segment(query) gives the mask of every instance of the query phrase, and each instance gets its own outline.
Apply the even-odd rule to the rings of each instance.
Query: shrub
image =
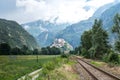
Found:
[[[110,57],[108,57],[111,53],[115,53],[114,52],[113,50],[108,50],[108,52],[107,53],[103,55],[102,60],[105,62],[109,62],[108,59]]]
[[[56,65],[52,62],[49,62],[43,65],[43,70],[42,71],[44,72],[41,72],[45,75],[47,75],[50,71],[54,70],[55,66]]]
[[[93,58],[91,57],[92,55],[91,54],[93,53],[91,49],[87,51],[85,48],[82,48],[81,51],[81,55],[85,57],[86,58]]]
[[[87,50],[84,48],[82,48],[81,51],[82,54],[80,55],[85,56],[87,55]]]
[[[104,62],[108,62],[108,55],[104,55],[102,58],[102,59]]]
[[[108,62],[114,63],[115,64],[119,64],[120,63],[119,59],[119,55],[117,53],[111,52],[108,56]]]
[[[63,58],[68,58],[69,56],[69,54],[62,53],[61,56]]]

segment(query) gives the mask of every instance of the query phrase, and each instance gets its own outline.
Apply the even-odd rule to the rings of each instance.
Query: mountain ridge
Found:
[[[9,44],[12,48],[17,47],[23,47],[21,46],[25,45],[30,49],[38,48],[40,46],[38,46],[36,41],[32,35],[31,35],[26,31],[22,28],[22,26],[17,23],[17,22],[9,20],[1,19],[0,20],[0,36],[1,34],[0,39],[0,43],[7,42],[5,43],[9,43]]]
[[[55,35],[60,31],[66,28],[66,26],[70,25],[68,23],[58,24],[56,22],[54,23],[48,22],[50,21],[36,20],[38,21],[34,21],[29,23],[22,24],[22,25],[25,30],[26,25],[28,29],[26,29],[30,34],[34,36],[41,47],[43,47],[50,46],[50,45],[53,41],[55,39]],[[48,34],[48,38],[46,40],[45,37],[46,37],[45,34]]]
[[[95,19],[101,19],[103,22],[103,28],[109,32],[109,33],[112,31],[110,31],[113,24],[113,18],[115,14],[120,12],[119,7],[120,9],[120,3],[119,3],[113,2],[115,3],[110,3],[105,5],[101,7],[97,10],[95,12],[93,15],[93,16],[86,20],[81,21],[77,23],[71,24],[70,26],[70,24],[61,26],[59,27],[63,27],[63,26],[65,27],[61,29],[57,26],[60,26],[55,24],[50,24],[50,22],[49,21],[43,22],[45,21],[41,21],[45,24],[43,25],[49,25],[47,26],[43,26],[41,27],[43,31],[43,33],[41,30],[40,34],[38,34],[36,38],[40,45],[42,44],[43,47],[48,46],[54,41],[51,40],[54,40],[56,38],[62,38],[73,46],[74,48],[80,45],[80,37],[84,31],[86,31],[90,29],[91,29]],[[45,38],[47,34],[49,38],[45,39]],[[110,37],[111,39],[111,35],[110,33]],[[37,24],[40,25],[40,23]],[[30,31],[28,30],[27,30],[28,32]],[[52,25],[57,25],[55,26]],[[36,23],[35,21],[34,23]],[[34,25],[33,27],[35,27]]]
[[[98,11],[95,12],[93,16],[91,17],[87,20],[84,20],[77,23],[73,24],[69,26],[65,29],[58,33],[60,34],[57,34],[57,38],[60,37],[58,38],[62,38],[69,42],[74,48],[80,45],[80,37],[84,31],[86,31],[90,29],[91,29],[95,19],[101,19],[103,22],[103,28],[107,30],[109,31],[107,32],[112,32],[110,31],[113,24],[113,18],[116,13],[120,12],[119,8],[120,10],[120,3],[114,3],[112,4],[111,2],[110,4],[106,4],[109,5],[108,8],[104,9],[106,10],[104,11],[100,14],[98,15],[100,16],[95,17],[97,16],[94,16],[96,14],[98,13],[96,12],[101,12],[99,10],[102,10],[100,9],[99,8]],[[106,7],[106,6],[105,4],[102,8]],[[67,31],[70,30],[72,31]],[[111,37],[111,34],[110,35]]]

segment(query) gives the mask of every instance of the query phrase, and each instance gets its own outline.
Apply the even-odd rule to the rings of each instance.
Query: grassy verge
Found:
[[[54,70],[49,74],[50,76],[50,80],[80,80],[78,74],[76,73],[72,70],[70,65],[66,64],[64,64],[64,65],[59,68],[58,68]],[[45,79],[44,78],[44,80],[45,80]]]
[[[119,55],[119,61],[120,59],[120,53]]]
[[[104,65],[104,62],[93,61],[89,62],[95,66],[100,67]]]
[[[56,60],[55,60],[51,62],[51,61],[45,65],[48,65],[48,69],[46,71],[46,67],[43,67],[43,70],[41,74],[40,72],[40,75],[38,79],[36,80],[79,80],[79,75],[74,71],[72,67],[72,66],[76,63],[66,58],[62,58],[58,57],[60,58],[56,58]],[[49,65],[52,64],[51,66]],[[54,69],[53,67],[54,65]]]
[[[55,56],[47,56],[41,55],[38,57],[38,61],[37,63],[36,56],[31,56],[31,55],[29,56],[0,56],[0,80],[15,80],[24,75],[33,71],[42,67],[44,63],[47,63],[49,61],[53,61],[55,58]]]

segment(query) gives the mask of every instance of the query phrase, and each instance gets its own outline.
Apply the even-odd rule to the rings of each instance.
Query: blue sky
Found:
[[[93,14],[99,7],[112,2],[118,1],[120,0],[0,0],[0,18],[6,18],[4,19],[14,20],[20,23],[24,23],[29,22],[40,19],[45,20],[50,20],[52,23],[56,17],[57,18],[57,22],[59,23],[63,23],[67,22],[72,23],[78,22],[78,21],[87,19],[93,15]]]

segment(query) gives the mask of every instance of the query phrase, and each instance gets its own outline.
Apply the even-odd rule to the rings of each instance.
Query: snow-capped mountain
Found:
[[[83,32],[88,30],[91,29],[95,19],[101,19],[103,22],[103,28],[107,30],[109,33],[111,32],[111,28],[113,24],[113,17],[114,17],[116,13],[120,13],[120,3],[110,3],[108,4],[107,4],[101,7],[94,13],[92,17],[91,16],[88,20],[84,20],[77,23],[75,23],[71,25],[67,23],[63,24],[52,23],[48,21],[44,21],[40,20],[24,24],[23,25],[24,28],[37,39],[38,43],[43,47],[48,46],[51,44],[52,44],[53,40],[55,40],[55,38],[61,38],[68,42],[69,43],[74,47],[72,48],[78,47],[76,46],[80,45],[80,38]],[[110,40],[112,40],[112,35],[110,34]]]
[[[110,41],[113,40],[111,33],[110,35],[111,31],[111,27],[113,26],[113,19],[116,13],[120,13],[120,3],[116,4],[117,3],[112,3],[105,5],[101,7],[94,13],[92,17],[91,17],[87,20],[81,21],[77,23],[73,24],[69,26],[65,29],[59,32],[57,35],[58,38],[62,38],[69,42],[74,48],[80,45],[80,38],[83,32],[88,30],[91,29],[95,19],[101,19],[103,23],[103,28],[109,32],[110,36]]]
[[[27,30],[30,34],[34,36],[38,42],[40,46],[44,47],[48,46],[52,43],[55,38],[56,34],[60,31],[66,28],[69,24],[67,23],[63,24],[59,24],[55,22],[51,23],[50,21],[37,20],[37,21],[27,23],[23,24],[22,23],[23,28]]]

